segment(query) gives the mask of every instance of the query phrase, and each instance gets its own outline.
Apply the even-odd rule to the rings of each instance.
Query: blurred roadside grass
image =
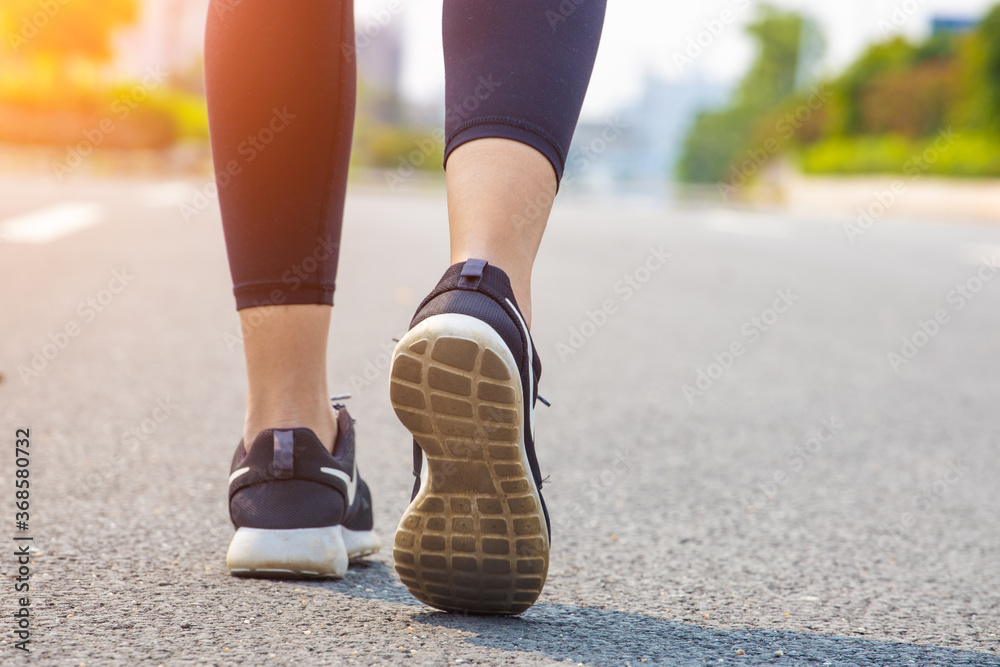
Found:
[[[443,161],[444,144],[432,139],[432,133],[426,129],[412,126],[396,127],[380,124],[359,123],[356,128],[352,150],[351,166],[357,168],[362,167],[395,170],[404,175],[411,169],[419,171],[439,172]]]
[[[172,85],[164,74],[150,71],[143,79],[132,82],[103,83],[86,77],[71,77],[57,70],[58,64],[39,59],[21,68],[6,67],[0,75],[0,142],[16,144],[33,144],[69,146],[84,142],[100,148],[149,149],[165,148],[182,141],[207,141],[208,125],[203,97]]]
[[[0,33],[8,49],[0,64],[0,142],[11,144],[122,149],[161,149],[186,140],[203,141],[208,137],[207,120],[197,95],[176,85],[165,72],[145,71],[138,81],[117,81],[109,65],[114,57],[114,35],[138,21],[141,4],[136,0],[0,0]]]
[[[201,69],[175,84],[171,75],[152,69],[135,81],[102,82],[99,67],[86,62],[68,63],[64,60],[40,57],[16,65],[6,64],[0,68],[0,144],[94,149],[159,150],[184,145],[207,148],[209,137],[208,117],[203,92],[191,92],[191,78],[201,79]],[[351,167],[409,171],[438,171],[443,159],[443,143],[434,139],[434,129],[410,124],[394,124],[381,119],[366,108],[367,98],[361,87]]]
[[[934,138],[916,140],[900,135],[845,137],[833,137],[799,148],[796,158],[801,170],[807,174],[833,174],[846,175],[869,174],[900,174],[915,177],[923,174],[959,177],[1000,177],[1000,140],[987,133],[957,133],[949,142],[946,149]]]
[[[149,153],[151,157],[181,146],[186,154],[207,157],[209,142],[208,116],[205,102],[202,63],[196,62],[183,70],[166,72],[152,67],[128,81],[116,76],[114,36],[136,23],[142,11],[140,0],[0,0],[0,37],[9,49],[0,61],[0,145],[24,147],[28,154],[52,152],[78,163],[91,154],[104,154],[108,166],[120,163],[125,171],[133,162],[128,156]],[[444,147],[435,128],[410,120],[406,106],[390,91],[373,91],[359,75],[358,105],[352,167],[383,169],[404,176],[418,170],[439,171]]]

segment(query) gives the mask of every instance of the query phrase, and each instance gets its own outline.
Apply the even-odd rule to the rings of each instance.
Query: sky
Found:
[[[640,96],[646,73],[674,81],[689,76],[705,77],[725,82],[736,82],[747,69],[753,56],[752,45],[741,29],[756,13],[756,0],[609,0],[604,32],[590,88],[582,114],[586,120],[600,120]],[[821,72],[836,73],[852,61],[869,44],[894,33],[917,39],[928,34],[931,16],[980,18],[996,0],[772,0],[772,4],[806,13],[820,25],[827,43]],[[402,21],[405,42],[404,93],[413,101],[430,103],[443,96],[444,72],[441,51],[441,0],[355,0],[358,27],[378,31],[374,18],[380,14],[384,20]],[[717,36],[702,35],[702,42],[708,44],[692,62],[678,65],[677,58],[706,27],[706,22],[716,28]],[[720,24],[723,13],[734,18],[730,24]]]

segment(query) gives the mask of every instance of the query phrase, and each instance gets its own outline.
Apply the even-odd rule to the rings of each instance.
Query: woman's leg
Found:
[[[565,164],[567,154],[593,68],[605,14],[606,0],[483,0],[472,3],[461,0],[444,0],[444,47],[446,71],[446,161],[452,264],[474,257],[486,260],[507,272],[524,318],[531,323],[530,280],[532,267]]]
[[[508,139],[486,138],[466,143],[457,149],[448,159],[447,182],[452,264],[475,258],[483,259],[504,270],[510,278],[515,296],[527,325],[531,323],[530,283],[532,267],[557,190],[556,174],[543,154],[525,144]]]
[[[228,255],[244,337],[249,393],[244,436],[248,446],[262,428],[300,426],[310,428],[331,448],[337,430],[326,387],[326,349],[339,246],[355,105],[355,82],[353,6],[351,0],[296,0],[290,4],[265,0],[211,0],[207,25],[205,59],[211,138]]]
[[[442,610],[516,615],[530,607],[541,593],[547,573],[551,531],[542,493],[543,478],[535,452],[534,414],[541,363],[527,327],[531,270],[558,184],[595,59],[604,13],[603,0],[444,0],[444,32],[447,107],[445,152],[453,263],[419,307],[393,353],[389,396],[397,416],[414,436],[414,491],[394,538],[394,562],[400,579],[417,599]]]

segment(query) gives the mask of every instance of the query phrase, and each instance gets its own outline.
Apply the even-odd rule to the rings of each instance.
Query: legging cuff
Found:
[[[520,119],[501,116],[487,116],[469,121],[463,124],[447,139],[444,154],[445,167],[451,153],[462,144],[478,139],[489,138],[502,138],[517,141],[536,149],[548,159],[556,173],[557,185],[561,180],[565,165],[566,156],[558,146],[555,139],[542,129]]]
[[[284,282],[264,282],[252,284],[244,284],[234,288],[237,310],[254,307],[272,305],[289,305],[308,304],[333,305],[333,296],[336,287],[332,284],[299,284]]]

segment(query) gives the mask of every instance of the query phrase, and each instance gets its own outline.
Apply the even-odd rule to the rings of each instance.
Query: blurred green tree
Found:
[[[766,4],[760,7],[756,19],[745,29],[757,44],[757,55],[747,74],[736,89],[731,104],[726,108],[699,114],[687,136],[678,168],[678,175],[682,180],[692,182],[718,182],[726,180],[730,167],[748,146],[760,118],[786,101],[795,90],[807,55],[813,59],[822,48],[819,30],[811,20],[794,11],[784,11]],[[813,51],[807,54],[807,45]]]
[[[839,112],[831,115],[829,133],[833,135],[848,135],[857,133],[862,125],[860,106],[858,102],[866,88],[874,79],[903,71],[914,62],[916,49],[904,38],[898,37],[888,41],[872,45],[833,83],[837,102],[833,107]]]
[[[1000,5],[995,5],[978,26],[975,37],[982,50],[981,82],[984,87],[985,97],[990,111],[994,118],[1000,117]]]
[[[955,124],[974,130],[1000,135],[1000,4],[989,11],[972,35],[962,41],[959,53],[960,72],[959,76],[962,89],[962,95],[955,108],[952,120]]]
[[[796,42],[796,16],[767,9],[748,30],[758,43],[758,57],[737,90],[730,108],[700,115],[689,134],[679,174],[685,180],[734,184],[758,173],[763,160],[791,148],[806,173],[912,173],[913,156],[932,149],[939,136],[948,135],[947,151],[934,150],[935,162],[921,165],[919,172],[959,176],[1000,176],[1000,5],[994,6],[971,32],[940,32],[915,43],[898,36],[870,46],[843,73],[822,85],[824,102],[818,107],[803,99],[808,91],[794,90],[796,62],[802,63],[802,29]],[[744,170],[735,166],[749,156],[754,163]],[[796,122],[781,124],[794,109]]]
[[[747,110],[771,108],[792,92],[795,86],[807,32],[819,33],[816,27],[802,15],[794,12],[786,12],[769,5],[762,5],[755,21],[746,27],[746,32],[757,44],[758,52],[755,61],[737,89],[735,102],[737,106]]]

